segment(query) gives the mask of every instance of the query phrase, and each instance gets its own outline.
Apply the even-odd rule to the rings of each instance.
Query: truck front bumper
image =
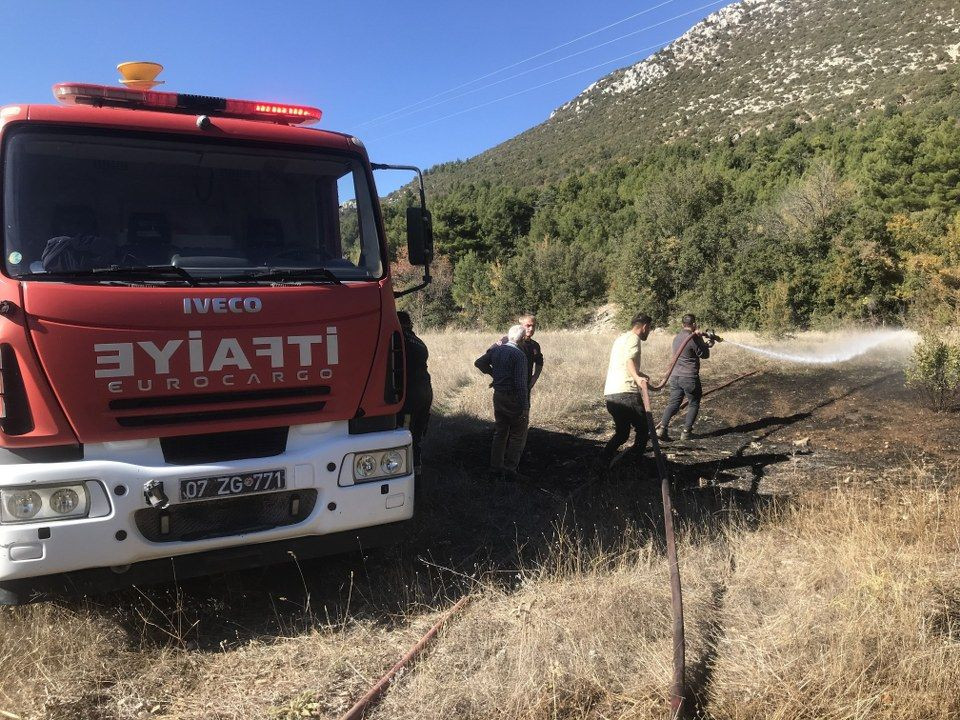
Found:
[[[268,565],[286,563],[324,556],[365,550],[397,544],[403,541],[409,532],[410,521],[404,521],[317,536],[305,537],[228,548],[140,562],[121,568],[96,568],[36,577],[0,581],[0,605],[23,604],[61,594],[96,594],[131,586],[168,582]]]
[[[0,588],[17,586],[42,585],[38,578],[103,568],[126,584],[133,582],[135,568],[151,577],[161,564],[179,573],[197,574],[223,568],[199,557],[222,551],[248,565],[282,559],[290,542],[308,556],[335,552],[361,546],[361,529],[394,526],[414,516],[414,479],[407,449],[407,473],[355,483],[353,475],[354,454],[410,446],[410,435],[405,429],[350,436],[345,422],[290,427],[286,450],[279,455],[208,464],[172,465],[164,463],[158,440],[149,440],[86,446],[81,461],[8,465],[0,468],[0,488],[27,487],[81,481],[94,490],[90,517],[0,525]],[[287,484],[282,491],[185,502],[180,501],[180,480],[283,469]],[[145,485],[158,482],[170,503],[164,508],[151,508],[144,495]],[[188,562],[184,556],[199,556]]]

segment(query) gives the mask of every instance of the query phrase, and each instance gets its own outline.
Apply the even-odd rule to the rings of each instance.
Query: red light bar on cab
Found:
[[[178,93],[159,92],[77,83],[61,83],[53,86],[53,94],[59,102],[66,104],[133,108],[198,115],[203,114],[214,116],[259,120],[288,124],[306,125],[318,122],[323,114],[319,108],[268,102],[229,99]]]

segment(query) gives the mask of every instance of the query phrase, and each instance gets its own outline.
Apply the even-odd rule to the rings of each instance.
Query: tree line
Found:
[[[543,325],[558,327],[583,324],[597,306],[611,300],[630,310],[643,308],[662,324],[690,311],[717,327],[741,327],[773,332],[848,322],[899,323],[911,312],[923,317],[956,312],[960,286],[960,71],[953,69],[910,103],[898,95],[870,113],[842,119],[792,120],[737,138],[700,142],[689,140],[637,148],[634,157],[624,157],[539,187],[519,187],[490,180],[466,182],[431,200],[437,245],[436,280],[429,292],[405,298],[403,304],[425,325],[503,326],[520,310],[536,311]],[[397,243],[403,238],[404,208],[416,198],[405,190],[384,202],[384,217],[400,281],[414,274]]]

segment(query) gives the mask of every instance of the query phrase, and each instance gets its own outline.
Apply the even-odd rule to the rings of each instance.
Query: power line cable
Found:
[[[594,35],[672,3],[677,0],[665,0],[659,4],[592,31],[541,52],[468,81],[396,110],[384,114],[358,124],[358,128],[364,126],[438,98],[446,94],[463,88],[513,68]]]
[[[381,121],[367,121],[367,124],[381,124],[413,115],[489,88],[584,54],[643,32],[648,31],[718,4],[718,2],[712,2],[656,23],[625,34],[604,42],[509,76],[443,99],[422,107],[410,110]]]
[[[370,141],[375,141],[399,135],[461,115],[517,96],[599,68],[655,49],[659,50],[670,43],[669,42],[651,46],[598,64],[545,82],[459,111],[415,125],[405,129],[374,138]]]
[[[452,113],[391,133],[373,138],[367,142],[372,142],[396,136],[464,114],[547,86],[561,81],[623,60],[653,50],[659,51],[679,38],[680,36],[669,41],[650,46],[574,72],[553,79],[528,88],[523,89],[471,107]],[[712,5],[725,5],[729,0],[716,0]]]

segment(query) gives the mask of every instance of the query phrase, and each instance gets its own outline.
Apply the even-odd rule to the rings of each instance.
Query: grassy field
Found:
[[[611,429],[600,396],[612,334],[543,333],[547,367],[532,404],[533,425],[523,470],[535,479],[530,484],[488,484],[483,478],[492,415],[486,379],[471,367],[490,339],[466,332],[426,335],[437,402],[424,454],[430,470],[415,534],[405,547],[104,595],[0,610],[0,718],[334,718],[348,708],[456,599],[469,592],[472,602],[446,627],[423,660],[402,676],[370,718],[392,718],[649,718],[663,713],[670,674],[669,590],[660,526],[658,491],[649,462],[621,461],[606,482],[591,485],[587,467]],[[763,372],[705,400],[696,444],[668,447],[680,530],[688,651],[689,709],[705,718],[960,718],[960,418],[925,412],[902,384],[903,350],[893,349],[830,369],[789,367],[722,345],[703,369],[705,387],[754,368]],[[667,362],[669,337],[656,334],[644,348],[644,367],[657,377]]]

